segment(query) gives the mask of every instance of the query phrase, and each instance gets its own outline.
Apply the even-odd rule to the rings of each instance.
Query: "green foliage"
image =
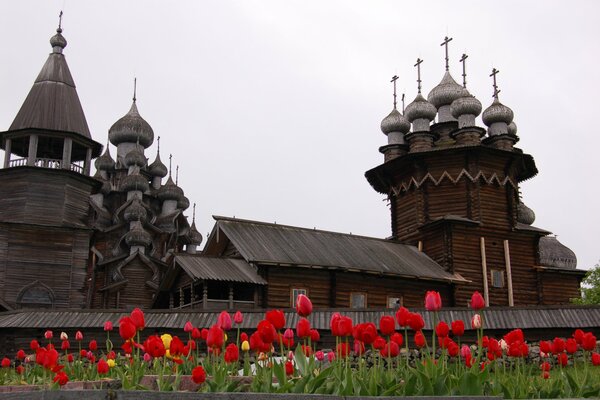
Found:
[[[582,282],[582,288],[581,290],[582,294],[581,298],[577,298],[572,300],[574,304],[590,304],[588,305],[600,304],[600,263],[598,263],[592,269],[588,270],[585,277]]]

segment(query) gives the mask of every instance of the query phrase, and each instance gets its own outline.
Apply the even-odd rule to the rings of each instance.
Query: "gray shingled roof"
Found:
[[[585,329],[600,328],[600,306],[551,306],[546,307],[507,307],[489,308],[484,310],[485,328],[493,330],[526,329],[573,329],[580,328]],[[21,329],[30,328],[49,329],[102,328],[105,321],[109,320],[116,324],[122,316],[127,315],[125,311],[107,310],[35,310],[33,311],[9,311],[0,313],[0,329]],[[145,312],[145,320],[147,329],[182,329],[187,321],[200,328],[209,327],[216,323],[220,311],[203,311],[199,309],[185,311],[151,310]],[[371,321],[376,323],[384,315],[394,315],[394,310],[372,309],[374,310],[324,309],[314,311],[308,318],[314,328],[328,330],[332,313],[338,312],[348,316],[356,323]],[[444,308],[438,314],[438,318],[448,322],[459,319],[464,320],[466,329],[470,331],[470,320],[475,312],[466,308]],[[244,329],[253,329],[264,316],[264,310],[243,311],[244,319],[240,327]],[[295,327],[299,317],[294,310],[285,310],[286,327]],[[431,329],[433,314],[422,309],[410,309],[422,313],[426,324],[426,329]]]
[[[48,130],[71,132],[79,134],[91,140],[89,128],[78,96],[74,82],[63,54],[53,52],[49,56],[13,122],[9,129],[14,130],[33,128]]]
[[[447,272],[441,266],[415,247],[388,240],[326,231],[215,216],[217,223],[214,229],[220,229],[233,244],[247,262],[261,264],[303,266],[314,266],[414,278],[443,281],[466,281],[461,277]],[[214,230],[209,240],[216,240]]]
[[[192,279],[251,283],[264,285],[268,283],[257,274],[256,270],[244,260],[240,259],[209,257],[194,255],[177,255],[175,258],[175,263],[180,266]]]

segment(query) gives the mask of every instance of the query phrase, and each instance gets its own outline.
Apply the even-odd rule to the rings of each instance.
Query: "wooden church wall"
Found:
[[[268,285],[266,289],[267,293],[267,307],[278,308],[290,308],[291,292],[293,288],[308,289],[308,295],[315,307],[330,307],[330,275],[328,271],[315,269],[287,267],[269,267],[267,274]]]
[[[543,304],[561,304],[570,303],[572,298],[579,298],[581,295],[579,288],[579,277],[573,275],[549,272],[539,272],[542,290],[541,294],[542,298]]]

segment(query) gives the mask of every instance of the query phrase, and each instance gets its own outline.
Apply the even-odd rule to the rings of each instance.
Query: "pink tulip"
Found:
[[[243,321],[243,315],[240,311],[236,311],[233,318],[235,324],[241,324]]]
[[[480,315],[479,314],[475,314],[472,318],[471,323],[472,328],[475,329],[480,329],[482,326],[482,320]]]
[[[113,329],[113,325],[111,321],[109,320],[104,323],[104,331],[112,331]]]
[[[330,363],[334,361],[335,359],[335,353],[333,352],[328,352],[327,355],[328,360]]]
[[[288,328],[284,331],[283,337],[289,340],[294,338],[294,333],[292,329]]]
[[[315,352],[315,358],[319,361],[323,361],[325,356],[323,351],[319,350],[320,351]]]
[[[84,340],[83,339],[83,335],[81,331],[77,331],[75,335],[75,339],[78,341]]]
[[[425,302],[425,308],[429,311],[438,311],[441,309],[442,305],[441,297],[439,292],[435,291],[429,291],[426,293]]]
[[[226,331],[231,329],[232,325],[232,320],[230,315],[227,311],[223,311],[218,315],[217,326]]]
[[[49,339],[48,340],[53,338],[53,332],[50,330],[46,330],[48,331],[45,331],[44,335],[45,339]]]
[[[466,359],[470,357],[471,355],[471,350],[469,346],[465,345],[463,345],[460,353],[462,358]]]
[[[184,326],[184,332],[188,333],[193,331],[194,328],[191,322],[189,321],[187,321]]]

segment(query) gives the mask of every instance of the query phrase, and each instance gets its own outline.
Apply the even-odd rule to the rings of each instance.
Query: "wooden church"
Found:
[[[10,128],[0,134],[0,145],[6,154],[0,176],[0,308],[6,310],[42,308],[67,309],[130,309],[134,307],[170,309],[250,309],[292,307],[298,293],[308,294],[317,308],[394,308],[400,305],[420,306],[426,290],[439,290],[446,305],[464,306],[473,290],[481,291],[490,306],[562,304],[579,295],[579,285],[585,271],[577,270],[575,255],[547,231],[533,226],[534,214],[520,199],[519,183],[538,173],[533,158],[514,146],[518,138],[512,110],[500,102],[494,76],[494,101],[483,113],[485,128],[476,126],[475,121],[483,105],[450,75],[447,58],[444,79],[424,99],[420,86],[415,100],[400,112],[394,99],[394,110],[380,123],[389,143],[380,148],[385,162],[365,173],[370,186],[390,200],[392,237],[383,239],[215,216],[216,222],[202,251],[197,250],[203,238],[184,214],[191,204],[158,153],[151,164],[144,153],[155,141],[153,129],[139,114],[134,93],[132,108],[109,128],[106,148],[92,138],[63,52],[67,44],[60,27],[50,41],[52,51]]]

